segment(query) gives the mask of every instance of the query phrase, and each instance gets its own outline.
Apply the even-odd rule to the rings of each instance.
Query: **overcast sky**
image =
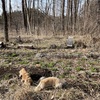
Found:
[[[21,8],[21,0],[11,0],[12,9],[13,11],[16,10],[21,10],[22,6]],[[7,3],[7,8],[6,8],[8,12],[9,10],[9,0],[5,0]],[[41,1],[43,2],[43,6],[45,6],[41,9],[44,10],[45,8],[46,0]],[[0,1],[0,15],[2,13],[2,9],[1,0]],[[58,4],[58,5],[56,9],[59,9],[60,5],[59,7],[59,1],[61,0],[56,0]],[[59,13],[59,10],[57,10],[58,12],[56,13]],[[36,3],[35,2],[36,5],[35,6],[38,4]],[[49,0],[51,1],[53,0]],[[66,0],[66,1],[67,1],[68,0]],[[50,5],[50,4],[49,3],[49,5]]]
[[[10,0],[13,2],[11,2],[13,10],[17,10],[16,9],[20,10],[21,8],[21,0]],[[1,0],[0,1],[0,15],[2,12],[2,7]],[[7,7],[10,7],[9,6],[9,0],[5,0],[7,3]],[[8,12],[8,8],[7,9]]]
[[[11,0],[12,9],[13,11],[16,10],[21,10],[22,6],[21,8],[21,1],[23,0]],[[61,0],[56,0],[57,2],[58,7],[57,5],[56,8],[58,14],[59,12],[59,7],[60,9],[59,1]],[[9,0],[5,0],[7,3],[7,8],[6,8],[8,12],[9,10]],[[2,7],[1,0],[0,1],[0,16],[2,13]],[[43,4],[44,8],[42,10],[45,8],[46,0],[43,0]],[[67,5],[67,0],[64,1],[66,1],[65,5],[66,7]],[[82,2],[86,0],[81,0]],[[65,6],[65,10],[66,10],[66,8]],[[53,0],[49,0],[51,1]],[[37,4],[36,3],[36,5],[37,5]],[[52,12],[52,11],[51,10],[51,12]]]

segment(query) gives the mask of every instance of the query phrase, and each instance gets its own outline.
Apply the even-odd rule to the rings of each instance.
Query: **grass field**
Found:
[[[85,48],[80,47],[73,49],[66,49],[61,47],[66,45],[65,44],[67,36],[65,37],[62,36],[58,37],[35,37],[33,36],[29,37],[25,36],[26,37],[21,37],[22,39],[22,43],[27,45],[31,44],[37,49],[17,48],[17,47],[19,43],[16,39],[15,37],[11,37],[10,41],[7,46],[10,48],[0,49],[0,100],[100,100],[100,52],[92,46],[91,42],[91,38],[88,37],[88,40],[86,36],[74,36],[75,40],[79,41],[80,40],[84,42],[87,46],[87,48],[83,49]],[[26,87],[22,86],[22,85],[19,78],[18,77],[18,71],[23,67],[31,68],[35,66],[36,64],[40,64],[42,68],[46,68],[52,71],[53,76],[56,76],[66,83],[65,87],[62,89],[51,89],[47,90],[45,89],[37,93],[34,92],[34,88],[35,86]],[[54,44],[58,47],[50,49],[49,47]]]

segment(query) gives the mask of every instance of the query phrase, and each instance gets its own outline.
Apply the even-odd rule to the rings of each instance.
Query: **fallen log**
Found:
[[[18,48],[23,48],[32,49],[36,49],[32,46],[34,45],[26,44],[20,44],[19,43]]]

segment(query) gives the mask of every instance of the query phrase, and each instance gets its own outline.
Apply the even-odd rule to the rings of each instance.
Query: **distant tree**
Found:
[[[4,34],[5,42],[8,42],[9,41],[8,32],[8,24],[7,13],[5,7],[5,0],[1,0],[2,2],[2,6],[4,19]]]
[[[71,0],[70,3],[71,9],[70,7],[71,17],[71,33],[73,33],[73,0]]]
[[[10,24],[9,22],[10,25],[9,26],[11,27],[12,18],[11,13],[12,8],[11,5],[11,0],[9,0],[9,20]]]
[[[56,31],[55,26],[55,4],[56,4],[55,0],[53,0],[53,34],[55,34],[55,29]]]
[[[62,31],[64,36],[65,34],[65,27],[64,18],[65,18],[64,14],[65,10],[64,12],[65,4],[65,0],[62,0]]]
[[[67,21],[66,22],[67,26],[66,27],[68,32],[69,30],[70,18],[70,0],[67,0],[67,8],[66,15],[67,19],[66,17]]]
[[[100,0],[98,0],[98,8],[97,6],[98,10],[97,8],[98,18],[97,17],[98,24],[98,35],[100,32]]]
[[[39,36],[40,35],[40,31],[39,22],[39,10],[38,12],[39,8],[39,4],[40,0],[37,0],[37,35]]]
[[[32,21],[34,34],[35,34],[35,0],[33,0],[33,15],[32,13],[33,16]]]
[[[79,4],[79,0],[74,0],[74,28],[73,26],[74,30],[73,28],[74,32],[76,31],[76,25],[78,18],[77,20],[78,12]]]
[[[29,14],[28,10],[29,8],[27,6],[27,0],[24,0],[25,10],[26,12],[25,13],[27,17],[27,22],[29,33],[32,34],[31,28],[30,25]]]
[[[24,26],[26,32],[27,30],[27,17],[25,9],[25,0],[22,0],[22,10],[23,14]]]

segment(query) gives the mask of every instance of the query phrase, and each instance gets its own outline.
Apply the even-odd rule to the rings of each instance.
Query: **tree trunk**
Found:
[[[12,20],[11,11],[12,9],[11,4],[11,0],[9,0],[9,25],[11,30],[11,24]]]
[[[64,12],[65,4],[65,0],[62,0],[62,31],[64,36],[65,34],[65,29],[64,16]]]
[[[22,10],[23,14],[24,26],[26,33],[27,31],[27,16],[25,10],[25,2],[26,1],[22,0]]]
[[[32,21],[33,27],[33,32],[35,35],[35,0],[33,0],[33,15],[32,13],[33,17]]]
[[[27,21],[29,32],[31,35],[32,33],[30,23],[29,19],[29,15],[28,11],[27,4],[26,0],[25,0],[24,4],[25,2],[24,6],[25,4],[25,11],[27,12],[25,12],[27,16]]]
[[[5,42],[8,42],[9,41],[8,32],[8,24],[7,13],[5,7],[5,0],[1,0],[2,2],[2,6],[4,19],[4,32]]]
[[[77,17],[79,5],[79,0],[74,0],[74,32],[78,31],[77,30],[76,27]]]
[[[67,0],[67,7],[66,16],[67,18],[66,17],[67,20],[66,22],[67,24],[66,23],[67,27],[66,25],[67,29],[68,33],[70,29],[69,30],[70,22],[70,0]]]
[[[55,30],[56,32],[55,25],[55,0],[53,0],[53,35],[55,35]]]
[[[70,4],[71,2],[71,10],[70,8],[71,16],[71,33],[73,33],[73,0],[71,0]]]
[[[98,23],[97,21],[98,25],[98,34],[100,34],[100,0],[98,0],[98,4],[97,11],[98,17],[97,19]]]
[[[40,34],[39,21],[39,10],[38,12],[39,8],[39,1],[41,0],[37,0],[37,36],[41,35]]]

